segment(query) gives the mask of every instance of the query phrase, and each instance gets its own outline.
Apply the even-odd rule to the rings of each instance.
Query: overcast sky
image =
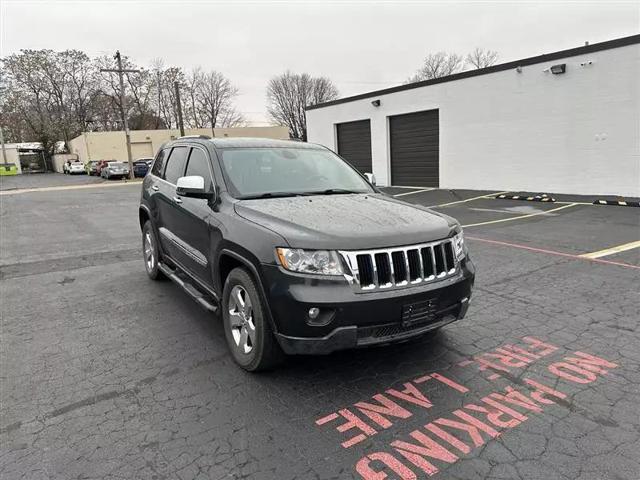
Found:
[[[463,54],[479,46],[499,51],[499,63],[578,46],[640,33],[640,1],[615,2],[604,0],[588,2],[454,2],[404,1],[395,2],[369,1],[161,1],[58,1],[0,0],[0,56],[26,48],[81,49],[90,55],[113,54],[116,49],[147,67],[152,59],[160,57],[168,64],[190,69],[196,66],[222,71],[240,89],[237,106],[254,125],[266,125],[265,86],[270,77],[287,70],[331,77],[338,87],[342,97],[399,84],[417,69],[426,53],[444,50]]]

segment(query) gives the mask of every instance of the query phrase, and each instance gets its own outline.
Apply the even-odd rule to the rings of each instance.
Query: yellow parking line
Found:
[[[0,191],[0,196],[21,194],[24,193],[41,192],[60,191],[82,189],[84,189],[114,187],[130,185],[140,185],[143,181],[126,181],[128,182],[108,183],[85,184],[75,185],[45,187],[39,187],[19,189]]]
[[[517,220],[528,218],[536,216],[544,215],[575,206],[578,204],[573,203],[566,205],[560,207],[545,211],[521,216],[495,220],[466,225],[463,225],[464,228],[500,223]]]
[[[640,248],[640,241],[631,242],[606,249],[594,252],[579,255],[580,257],[585,258],[594,259],[630,250],[637,248]]]
[[[509,193],[505,191],[506,192],[497,192],[474,197],[467,199],[451,202],[443,204],[429,206],[428,208],[442,207],[457,204],[463,203],[475,200],[486,198],[490,198],[490,197],[502,194]]]

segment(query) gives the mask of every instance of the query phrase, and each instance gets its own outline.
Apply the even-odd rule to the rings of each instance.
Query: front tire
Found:
[[[274,367],[283,360],[284,355],[274,336],[270,323],[266,316],[266,306],[258,290],[255,280],[244,268],[236,268],[230,272],[225,282],[223,293],[222,312],[225,335],[228,345],[236,363],[244,369],[251,372],[265,370]]]
[[[147,274],[151,280],[162,280],[167,277],[159,270],[159,262],[160,258],[159,251],[159,246],[153,225],[150,220],[147,220],[144,225],[142,231],[143,257]]]

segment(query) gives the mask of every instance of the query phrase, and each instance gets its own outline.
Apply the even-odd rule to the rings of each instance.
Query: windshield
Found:
[[[240,198],[251,198],[265,196],[283,196],[299,194],[346,193],[370,193],[374,190],[359,174],[338,156],[327,150],[295,148],[239,148],[223,150],[222,162],[226,178],[234,195]]]
[[[124,167],[124,163],[120,162],[109,162],[108,165],[109,167],[122,168]]]

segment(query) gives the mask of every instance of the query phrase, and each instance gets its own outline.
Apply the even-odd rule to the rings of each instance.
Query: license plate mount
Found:
[[[406,328],[418,323],[423,323],[427,324],[432,322],[436,319],[437,307],[437,299],[428,299],[422,301],[402,306],[401,325]]]

